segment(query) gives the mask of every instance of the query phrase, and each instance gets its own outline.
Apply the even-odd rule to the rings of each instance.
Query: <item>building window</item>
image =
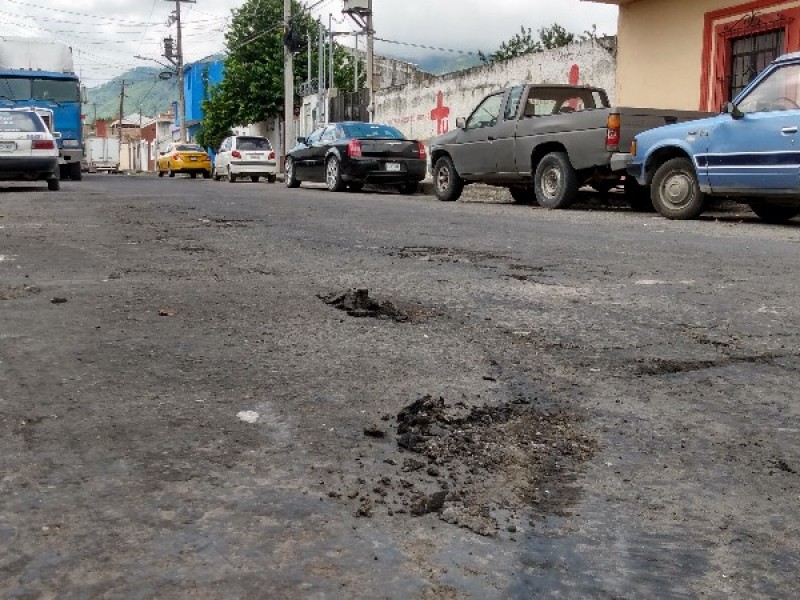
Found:
[[[750,82],[754,77],[783,52],[784,44],[784,30],[781,29],[737,38],[731,40],[731,70],[729,74],[729,99],[736,97]]]

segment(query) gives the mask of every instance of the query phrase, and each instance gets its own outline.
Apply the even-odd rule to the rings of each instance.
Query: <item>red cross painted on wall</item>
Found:
[[[430,112],[430,119],[436,121],[437,125],[436,127],[437,135],[449,132],[449,117],[450,111],[449,107],[444,106],[443,97],[443,92],[439,91],[436,96],[437,100],[436,107]]]

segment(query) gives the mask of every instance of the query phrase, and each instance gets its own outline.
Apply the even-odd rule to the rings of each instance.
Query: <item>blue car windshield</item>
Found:
[[[386,125],[370,123],[358,123],[354,124],[342,124],[341,128],[347,138],[359,138],[363,139],[367,138],[398,139],[405,139],[405,136],[398,130],[390,126]]]

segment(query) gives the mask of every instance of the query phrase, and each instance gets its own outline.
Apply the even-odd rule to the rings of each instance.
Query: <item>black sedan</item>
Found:
[[[367,183],[397,186],[403,194],[414,194],[426,174],[427,153],[423,143],[415,140],[409,140],[396,128],[383,124],[356,122],[330,123],[318,128],[306,138],[298,138],[298,144],[287,153],[285,182],[287,187],[296,188],[304,181],[325,183],[330,191],[359,190]]]

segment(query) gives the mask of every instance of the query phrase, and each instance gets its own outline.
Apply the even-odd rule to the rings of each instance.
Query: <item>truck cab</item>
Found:
[[[800,52],[780,57],[774,61],[731,102],[727,103],[720,114],[710,118],[650,130],[637,135],[632,146],[628,172],[639,184],[649,187],[652,204],[661,215],[672,219],[688,219],[696,217],[704,210],[709,196],[730,197],[746,203],[763,219],[770,222],[784,222],[800,213]]]

